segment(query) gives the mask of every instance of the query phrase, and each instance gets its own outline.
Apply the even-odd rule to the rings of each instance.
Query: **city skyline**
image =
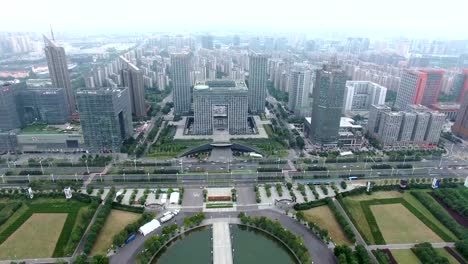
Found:
[[[310,33],[315,34],[323,30],[343,32],[353,35],[403,36],[408,35],[416,37],[455,37],[463,39],[468,37],[463,21],[464,14],[459,2],[455,0],[448,0],[442,5],[431,5],[421,0],[407,2],[400,0],[391,3],[384,2],[376,3],[368,0],[348,1],[337,0],[324,2],[295,1],[287,5],[261,1],[250,2],[243,0],[229,5],[229,13],[225,9],[227,4],[206,0],[194,2],[178,1],[152,3],[148,1],[139,0],[132,5],[121,4],[117,1],[105,1],[93,2],[86,0],[74,6],[74,12],[67,12],[69,5],[65,2],[50,0],[38,2],[22,0],[3,3],[4,10],[20,10],[22,15],[18,17],[18,12],[5,12],[0,19],[0,31],[33,31],[46,32],[51,24],[58,31],[84,32],[88,33],[184,31],[216,31],[285,32]],[[213,12],[208,16],[198,16],[204,12],[204,6],[219,5],[219,12]],[[127,19],[121,21],[110,18],[115,14],[125,15]],[[113,12],[107,13],[101,11],[112,5]],[[172,14],[175,9],[179,10],[177,20]],[[424,12],[414,12],[424,5]],[[242,13],[242,21],[235,18]],[[88,19],[81,19],[84,13]],[[263,8],[266,12],[257,12]],[[436,16],[440,19],[431,19]]]

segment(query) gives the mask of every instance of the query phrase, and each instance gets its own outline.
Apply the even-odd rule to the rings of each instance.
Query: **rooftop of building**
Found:
[[[119,93],[129,88],[123,87],[112,88],[110,87],[101,87],[99,88],[82,88],[77,90],[76,94],[78,94],[99,95],[113,93]]]
[[[431,110],[427,107],[423,105],[419,104],[410,104],[412,105],[408,105],[408,108],[412,110],[412,111],[423,112],[427,112]]]
[[[440,103],[433,104],[432,103],[431,108],[438,111],[457,111],[460,109],[460,105],[459,103],[449,102],[438,102]]]
[[[350,128],[359,129],[363,127],[360,125],[356,125],[354,120],[352,118],[346,117],[341,117],[340,122],[340,128]]]
[[[247,86],[243,80],[211,80],[209,81],[203,81],[197,82],[194,86],[194,90],[197,91],[210,91],[219,90],[217,91],[226,90],[247,90]]]
[[[383,86],[371,81],[347,81],[346,84],[346,86],[352,86],[356,84],[367,84],[367,86],[380,87],[385,88],[387,88]]]
[[[20,131],[19,134],[72,134],[76,133],[75,134],[80,132],[80,127],[72,124],[66,123],[67,124],[59,125],[35,124],[34,124],[27,126]]]

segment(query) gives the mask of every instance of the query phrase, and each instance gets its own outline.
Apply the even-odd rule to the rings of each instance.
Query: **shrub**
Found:
[[[424,242],[426,243],[417,244],[412,250],[421,262],[425,264],[449,264],[449,263],[448,259],[437,254],[437,253],[434,249],[430,243]]]

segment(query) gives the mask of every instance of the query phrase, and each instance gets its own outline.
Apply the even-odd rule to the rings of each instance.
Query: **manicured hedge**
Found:
[[[231,208],[233,207],[233,203],[207,203],[206,206],[206,208]]]
[[[320,200],[317,200],[311,201],[304,203],[298,203],[294,205],[294,209],[297,211],[306,210],[316,207],[326,205],[327,203],[328,202],[324,199]]]
[[[456,222],[435,200],[426,193],[420,192],[411,192],[411,194],[429,210],[437,219],[458,237],[459,239],[468,238],[468,231]],[[451,241],[449,240],[443,239],[446,241]]]
[[[15,201],[7,203],[5,206],[4,206],[0,207],[0,225],[4,224],[11,216],[14,213],[23,205],[23,203],[19,201]]]
[[[139,207],[127,205],[122,204],[115,202],[113,202],[112,205],[112,209],[115,209],[129,212],[138,213],[143,213],[144,211],[144,207]]]

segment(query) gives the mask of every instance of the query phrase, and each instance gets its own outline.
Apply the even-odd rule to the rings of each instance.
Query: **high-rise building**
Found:
[[[75,102],[74,93],[72,89],[66,56],[65,51],[63,47],[57,45],[54,40],[51,40],[44,35],[45,48],[44,48],[48,65],[49,73],[52,83],[53,87],[58,88],[64,88],[66,93],[68,102],[69,110],[70,114],[76,112],[76,106]]]
[[[404,112],[402,121],[401,125],[401,129],[399,133],[398,141],[406,143],[411,143],[412,139],[412,136],[417,117],[415,113],[408,112]]]
[[[403,112],[383,112],[379,124],[379,130],[378,137],[381,143],[385,145],[396,143],[398,139],[400,132],[401,125],[403,118]]]
[[[412,141],[417,144],[421,144],[425,142],[426,131],[427,131],[431,115],[428,108],[422,105],[408,105],[408,110],[416,114],[416,119],[413,131],[412,137]]]
[[[401,79],[400,86],[398,90],[395,105],[397,107],[401,110],[407,110],[409,105],[414,104],[421,104],[426,106],[430,106],[435,103],[436,103],[442,86],[442,80],[445,72],[441,70],[406,70],[403,74]]]
[[[379,131],[376,133],[370,133],[370,135],[377,139],[385,148],[404,147],[410,145],[420,146],[431,145],[436,145],[439,140],[443,125],[445,121],[445,114],[433,111],[422,105],[408,105],[408,111],[391,112],[389,107],[380,105],[372,105],[369,117],[368,128],[369,132],[374,131]],[[376,120],[379,113],[381,115],[378,124],[371,120]]]
[[[372,136],[378,134],[379,132],[379,126],[382,114],[382,113],[387,112],[391,112],[391,108],[389,106],[381,104],[382,105],[371,105],[369,113],[367,128],[368,133]]]
[[[33,89],[26,89],[21,91],[18,96],[19,112],[22,117],[24,124],[30,124],[34,122],[41,122],[49,124],[63,124],[69,121],[71,116],[70,115],[67,96],[64,88],[35,88]]]
[[[371,104],[380,105],[385,103],[387,89],[384,87],[375,83],[368,81],[349,81],[346,83],[345,94],[343,112],[344,113],[348,111],[369,111]]]
[[[458,73],[454,78],[454,80],[451,89],[451,93],[456,96],[458,104],[459,102],[461,105],[464,101],[464,99],[468,90],[468,68],[460,73]]]
[[[174,110],[175,114],[179,115],[188,114],[191,109],[191,81],[190,76],[191,60],[191,56],[188,52],[181,53],[171,54],[171,66],[172,82],[173,90]]]
[[[194,124],[193,128],[194,134],[201,134],[206,135],[213,134],[214,130],[227,130],[231,134],[246,134],[248,131],[248,105],[247,88],[244,81],[218,80],[213,81],[199,82],[194,87]]]
[[[17,108],[17,104],[15,98],[15,92],[12,87],[8,85],[3,85],[5,86],[0,86],[0,130],[5,130],[5,131],[13,129],[20,128],[21,126],[21,120]]]
[[[132,118],[130,97],[129,90],[126,86],[122,88],[110,88],[82,89],[77,91],[76,96],[78,108],[80,115],[81,125],[85,142],[89,150],[96,152],[119,152],[123,141],[131,136],[132,132]]]
[[[462,104],[457,115],[456,121],[452,127],[452,132],[456,135],[464,139],[468,139],[468,96],[465,96]]]
[[[124,57],[120,55],[120,59],[123,65],[122,66],[121,74],[124,87],[128,87],[129,89],[130,96],[132,108],[132,113],[137,117],[146,116],[146,110],[144,90],[144,85],[143,74],[140,69],[133,64]]]
[[[443,126],[445,122],[445,114],[439,112],[433,111],[432,110],[430,114],[431,114],[429,122],[427,132],[426,130],[425,141],[429,144],[438,144]]]
[[[348,78],[344,70],[337,68],[329,67],[325,67],[322,69],[316,70],[314,87],[312,95],[313,99],[312,106],[312,111],[311,128],[309,134],[309,136],[314,143],[323,144],[333,144],[337,142],[343,103],[344,94],[347,78]]]
[[[202,48],[207,49],[212,49],[214,48],[213,41],[213,36],[209,35],[205,35],[201,37],[201,40]]]
[[[248,89],[248,103],[249,111],[253,114],[259,114],[264,112],[265,106],[265,102],[267,94],[267,80],[268,56],[264,54],[252,53],[249,57],[249,66]]]
[[[313,75],[312,71],[302,68],[291,70],[291,74],[289,80],[289,91],[288,106],[289,110],[294,112],[297,116],[298,115],[306,114],[308,106],[308,97],[311,90]]]

